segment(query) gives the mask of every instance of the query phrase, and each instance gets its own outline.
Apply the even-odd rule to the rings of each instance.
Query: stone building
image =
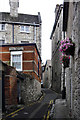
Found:
[[[63,16],[64,20],[63,18],[63,29],[65,36],[66,37],[70,37],[75,44],[75,47],[74,56],[71,56],[70,60],[70,64],[69,68],[66,69],[66,94],[67,104],[69,108],[69,112],[71,116],[71,117],[76,119],[77,117],[77,120],[80,119],[80,2],[64,2],[64,10],[63,14],[64,12]]]
[[[62,39],[63,35],[62,31],[63,17],[63,5],[56,5],[55,14],[55,21],[52,32],[50,38],[52,41],[52,60],[51,58],[52,62],[52,89],[56,91],[57,92],[61,92],[61,81],[62,69],[62,65],[60,63],[60,59],[61,53],[59,51],[60,42]]]
[[[18,43],[16,44],[21,43],[36,43],[39,51],[41,55],[41,22],[40,16],[39,12],[38,15],[34,15],[22,14],[18,14],[18,17],[14,17],[10,16],[10,13],[1,12],[0,15],[0,44],[1,44]]]
[[[47,60],[45,65],[43,66],[44,70],[43,69],[42,74],[43,86],[45,88],[51,88],[52,73],[51,74],[52,71],[51,60]]]
[[[2,60],[5,65],[5,63],[8,64],[6,65],[13,66],[15,70],[16,67],[17,78],[13,78],[17,81],[17,88],[16,86],[14,87],[18,89],[16,91],[18,101],[16,102],[20,102],[21,100],[26,104],[37,100],[41,94],[41,25],[42,23],[40,13],[37,14],[39,15],[22,14],[18,14],[19,0],[9,0],[10,8],[10,13],[4,12],[0,12],[0,60]],[[9,84],[7,82],[8,86],[9,88]],[[11,78],[10,81],[12,84]],[[2,74],[1,74],[2,76],[4,75]],[[10,75],[11,74],[7,75],[10,76]],[[8,69],[10,68],[9,66]],[[6,81],[5,77],[4,78]],[[9,82],[9,77],[8,80]],[[3,89],[2,91],[4,92]],[[14,90],[13,91],[14,93]]]
[[[19,0],[11,0],[9,1],[10,7],[10,13],[4,12],[0,12],[0,44],[5,44],[14,43],[12,44],[17,43],[17,44],[22,43],[36,43],[37,45],[37,47],[41,55],[41,26],[42,22],[41,19],[40,12],[38,12],[38,15],[23,14],[19,13],[18,14]]]
[[[80,3],[79,1],[75,2],[66,2],[66,0],[64,0],[63,9],[63,14],[60,16],[62,16],[60,25],[61,24],[62,28],[61,26],[60,32],[57,28],[57,24],[58,23],[57,17],[54,25],[54,28],[51,35],[52,43],[52,48],[55,48],[53,49],[52,50],[52,65],[53,69],[52,73],[53,77],[52,82],[53,89],[55,89],[55,91],[57,86],[59,89],[56,91],[62,91],[63,87],[63,82],[66,89],[66,98],[68,109],[68,110],[70,117],[71,117],[78,120],[79,118],[80,120]],[[66,38],[66,37],[71,38],[75,45],[74,55],[70,55],[70,63],[68,67],[66,68],[64,73],[63,65],[60,66],[59,63],[60,63],[59,58],[59,52],[57,55],[58,45],[55,44],[58,39],[58,35],[60,34],[59,40],[62,40]],[[53,80],[56,80],[54,79],[57,78],[58,82]],[[57,70],[56,77],[55,76],[55,70],[56,72]],[[59,82],[59,77],[62,80],[60,81]],[[57,39],[55,39],[55,34],[56,36]],[[59,87],[60,86],[61,83],[61,88]],[[58,6],[57,6],[58,8],[60,7]],[[61,74],[61,75],[58,74],[62,73]],[[56,20],[57,22],[56,24]],[[54,46],[56,45],[56,47]],[[60,69],[62,68],[62,70]],[[58,83],[59,85],[58,87]],[[61,73],[60,71],[61,70]],[[55,86],[56,84],[56,87]]]

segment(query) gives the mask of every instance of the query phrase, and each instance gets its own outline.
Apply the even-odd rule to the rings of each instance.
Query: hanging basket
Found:
[[[69,67],[69,63],[70,59],[66,59],[63,63],[64,67],[65,68]]]
[[[67,38],[63,40],[62,40],[60,44],[60,47],[59,51],[66,54],[66,55],[70,55],[73,56],[74,54],[75,48],[75,44],[72,40],[71,38]]]
[[[63,54],[62,55],[60,58],[60,59],[62,62],[64,66],[64,68],[69,67],[70,57],[69,55]]]
[[[74,56],[75,46],[74,42],[73,45],[69,46],[64,52],[67,56],[68,55]]]

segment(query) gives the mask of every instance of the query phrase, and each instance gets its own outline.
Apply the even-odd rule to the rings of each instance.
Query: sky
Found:
[[[19,5],[18,12],[21,13],[36,15],[38,15],[38,12],[40,12],[42,21],[42,32],[41,30],[42,34],[41,36],[42,44],[42,52],[41,59],[42,57],[42,61],[45,65],[46,60],[52,59],[51,58],[51,42],[50,37],[53,27],[55,20],[55,10],[56,4],[63,4],[63,0],[19,0]],[[9,1],[10,0],[0,0],[0,12],[10,12]]]

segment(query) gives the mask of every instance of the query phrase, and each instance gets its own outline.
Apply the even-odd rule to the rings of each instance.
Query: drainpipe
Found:
[[[5,110],[5,79],[4,81],[5,77],[4,79],[5,75],[4,71],[2,71],[2,112],[6,111]]]
[[[38,57],[38,78],[39,76],[39,55]]]
[[[62,99],[65,99],[66,97],[66,93],[65,80],[65,67],[63,65],[63,86],[62,95]],[[65,40],[65,34],[67,33],[63,32],[63,37]]]
[[[36,43],[36,30],[35,21],[34,24],[34,43]]]
[[[12,24],[12,42],[14,45],[14,24]]]

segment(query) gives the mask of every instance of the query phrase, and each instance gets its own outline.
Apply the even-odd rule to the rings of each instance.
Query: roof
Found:
[[[11,18],[10,13],[6,12],[0,12],[0,21],[4,22],[15,23],[31,23],[40,24],[42,22],[41,19],[40,13],[38,11],[38,15],[22,14],[20,13],[19,12],[18,17],[12,17]]]
[[[55,20],[55,21],[51,34],[50,39],[52,39],[52,37],[56,28],[57,23],[59,19],[61,11],[63,7],[62,3],[59,7],[58,12],[57,10],[57,14]]]
[[[13,68],[16,69],[12,66],[10,66],[5,63],[1,60],[0,61],[0,69],[1,71],[5,71],[6,70],[6,66],[11,67],[9,68]]]

